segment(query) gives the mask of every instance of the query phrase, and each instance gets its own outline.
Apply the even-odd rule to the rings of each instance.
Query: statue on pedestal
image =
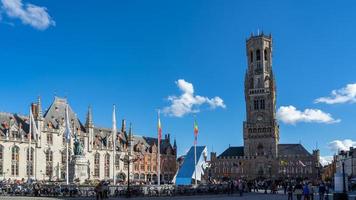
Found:
[[[74,143],[74,155],[83,155],[83,146],[81,142],[78,138],[77,134],[75,134]]]
[[[72,160],[70,165],[69,167],[70,181],[72,182],[76,180],[79,180],[79,183],[83,183],[85,180],[89,178],[89,174],[88,170],[89,166],[89,163],[87,159],[83,154],[83,145],[79,138],[77,134],[75,134],[74,137],[74,147],[73,152],[74,150],[74,155],[72,156]]]

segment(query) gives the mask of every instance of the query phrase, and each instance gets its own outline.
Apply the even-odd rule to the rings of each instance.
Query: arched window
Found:
[[[47,149],[45,153],[46,155],[46,177],[47,175],[50,179],[52,177],[53,173],[53,151],[52,151],[49,149]]]
[[[26,171],[28,176],[33,176],[33,162],[34,154],[34,150],[31,146],[31,149],[27,149],[27,160],[26,158],[27,162],[27,169]]]
[[[106,177],[110,177],[110,156],[107,152],[107,154],[105,154],[105,163],[104,176]]]
[[[4,149],[4,148],[1,144],[0,147],[0,173],[2,176],[4,171],[3,170],[3,159],[4,153],[3,155]]]
[[[253,63],[253,51],[250,51],[250,62]]]
[[[134,180],[139,180],[139,175],[140,174],[136,173],[134,175]]]
[[[265,108],[265,101],[266,100],[262,99],[260,101],[260,109],[264,110]]]
[[[145,174],[140,174],[140,179],[141,181],[145,181]]]
[[[259,109],[258,100],[254,100],[254,110],[258,110]]]
[[[264,60],[267,61],[268,59],[267,49],[265,49],[264,52]]]
[[[66,167],[67,160],[66,151],[64,150],[62,151],[61,152],[61,176],[60,174],[61,179],[65,179],[66,177],[66,169],[67,165]]]
[[[116,169],[119,169],[120,167],[120,156],[121,155],[117,154],[115,156],[115,163]]]
[[[14,176],[18,176],[19,174],[19,152],[20,150],[18,146],[13,146],[12,149],[12,154],[11,161],[12,159],[11,170],[11,175]]]
[[[95,177],[99,177],[100,175],[100,154],[98,153],[97,152],[94,156],[94,175]]]
[[[257,50],[256,51],[256,60],[259,61],[261,60],[261,53],[259,49]]]

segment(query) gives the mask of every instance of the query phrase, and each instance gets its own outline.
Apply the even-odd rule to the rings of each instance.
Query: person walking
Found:
[[[284,181],[282,186],[283,186],[284,191],[284,195],[288,194],[287,193],[288,186],[287,182]]]
[[[322,182],[319,186],[319,192],[318,190],[319,196],[319,200],[324,200],[325,197],[325,193],[326,189],[324,183]]]
[[[315,190],[313,185],[311,184],[313,183],[309,183],[308,185],[309,191],[309,198],[310,200],[314,200],[314,196]]]
[[[308,183],[305,183],[304,187],[303,188],[303,192],[304,200],[309,200],[309,197],[310,193]]]
[[[296,195],[297,200],[301,200],[302,199],[303,189],[303,185],[299,182],[295,185],[294,190],[294,192]]]
[[[231,195],[235,194],[234,193],[235,185],[233,179],[231,182],[230,189]]]
[[[291,183],[290,182],[288,188],[287,186],[288,200],[293,200],[293,187]]]
[[[327,182],[327,184],[325,184],[325,200],[329,200],[329,194],[330,186]]]
[[[239,181],[239,183],[238,187],[240,196],[243,196],[243,192],[244,188],[243,183],[242,181]]]
[[[96,200],[102,200],[103,198],[102,190],[103,190],[102,182],[99,182],[96,186],[94,190],[95,190],[96,196]]]

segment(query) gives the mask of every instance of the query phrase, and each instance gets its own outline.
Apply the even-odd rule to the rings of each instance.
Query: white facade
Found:
[[[62,98],[55,97],[54,102],[42,116],[42,111],[40,98],[36,104],[32,104],[31,108],[34,116],[35,122],[39,132],[39,136],[33,135],[31,144],[29,144],[29,117],[15,114],[5,113],[0,113],[0,178],[18,180],[30,178],[38,180],[43,180],[64,181],[66,178],[66,148],[64,115],[64,111],[67,104],[67,100]],[[134,147],[136,139],[131,132],[127,134],[124,120],[121,130],[114,134],[111,129],[105,128],[98,128],[94,126],[92,118],[91,108],[89,108],[85,126],[80,121],[69,106],[69,117],[72,130],[72,134],[69,145],[69,158],[73,155],[74,139],[74,134],[77,135],[83,146],[83,155],[89,163],[88,172],[89,179],[113,179],[114,164],[113,141],[116,141],[116,146],[115,173],[118,181],[127,179],[127,163],[125,164],[123,159],[128,153],[128,139],[130,145]],[[30,146],[32,150],[31,156],[33,161],[28,163],[28,157],[27,153]],[[145,177],[149,177],[157,173],[149,171],[144,172]],[[130,172],[132,178],[134,170],[134,164],[130,164]],[[27,166],[33,166],[33,170],[28,169]],[[147,148],[146,153],[152,153]],[[165,146],[171,147],[170,143]]]

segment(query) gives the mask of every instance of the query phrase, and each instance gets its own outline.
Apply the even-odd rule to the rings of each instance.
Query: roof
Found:
[[[218,158],[225,157],[234,157],[238,156],[239,157],[244,156],[244,147],[242,146],[237,146],[235,147],[230,147],[226,149],[223,153],[218,156]]]
[[[5,135],[8,130],[8,128],[10,128],[13,126],[17,126],[19,129],[21,126],[21,132],[20,134],[24,135],[29,132],[28,116],[23,116],[15,114],[0,112],[0,133],[2,136],[6,136]]]
[[[54,127],[52,128],[58,129],[61,125],[64,126],[65,113],[65,109],[67,105],[68,105],[68,110],[69,120],[74,122],[75,127],[79,129],[83,132],[86,132],[84,127],[74,112],[68,104],[67,103],[67,99],[56,97],[55,98],[53,102],[44,115],[45,124],[49,124],[49,123]]]
[[[278,147],[278,154],[281,155],[310,155],[308,156],[312,155],[300,144],[279,144]]]

